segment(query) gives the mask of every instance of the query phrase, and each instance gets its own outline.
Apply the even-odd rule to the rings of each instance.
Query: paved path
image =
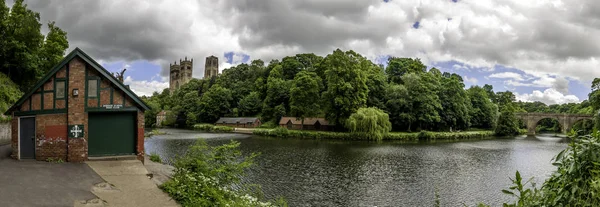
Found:
[[[106,206],[142,206],[146,207],[155,206],[159,207],[180,206],[174,201],[168,195],[160,190],[154,182],[147,176],[148,172],[142,163],[137,160],[120,160],[118,161],[90,161],[86,163],[108,183],[100,184],[95,186],[92,191],[99,198],[104,201]]]
[[[81,163],[51,163],[31,160],[19,161],[6,157],[6,154],[0,153],[5,155],[0,155],[0,206],[4,207],[39,206],[73,206],[76,200],[87,200],[97,198],[90,190],[94,185],[104,181],[88,165]],[[6,147],[10,148],[10,145],[0,146],[0,152],[6,152]]]

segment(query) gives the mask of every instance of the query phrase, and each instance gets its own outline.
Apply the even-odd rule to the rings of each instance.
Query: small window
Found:
[[[56,98],[59,99],[65,98],[65,81],[57,81],[56,84]]]
[[[93,80],[88,80],[88,97],[93,98],[97,97],[98,87],[98,80],[92,79]]]

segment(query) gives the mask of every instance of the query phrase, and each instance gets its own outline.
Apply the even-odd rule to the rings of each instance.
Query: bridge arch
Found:
[[[572,114],[550,113],[515,113],[516,117],[522,120],[527,126],[528,131],[527,135],[535,135],[536,128],[540,120],[547,118],[555,119],[558,120],[561,127],[561,132],[566,133],[570,130],[576,122],[585,119],[592,119],[593,115]]]

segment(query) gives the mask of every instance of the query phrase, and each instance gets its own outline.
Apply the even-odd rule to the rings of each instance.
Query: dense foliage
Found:
[[[351,132],[359,137],[364,137],[370,140],[382,140],[385,134],[391,131],[391,125],[388,114],[377,108],[372,107],[370,108],[360,108],[357,112],[353,114],[348,118],[346,122],[346,126]]]
[[[354,51],[342,51],[338,49],[323,58],[312,54],[300,54],[270,61],[267,65],[261,60],[254,60],[249,64],[242,64],[223,70],[222,75],[208,79],[194,79],[171,94],[168,89],[144,98],[154,109],[147,112],[146,125],[152,127],[155,123],[155,116],[162,109],[177,117],[169,119],[167,126],[192,127],[198,123],[211,123],[223,116],[257,116],[271,128],[276,126],[281,116],[291,116],[298,117],[302,120],[307,117],[325,117],[328,121],[337,125],[336,130],[351,131],[345,121],[360,108],[375,107],[387,113],[393,131],[462,131],[472,128],[487,130],[496,130],[501,134],[513,134],[521,128],[526,128],[525,124],[509,113],[522,112],[576,113],[593,114],[593,107],[596,102],[590,101],[549,106],[540,102],[517,102],[514,94],[509,91],[495,92],[491,85],[465,87],[463,79],[460,75],[444,72],[434,68],[428,69],[419,59],[390,57],[386,66],[377,65]],[[557,120],[548,119],[538,122],[539,131],[560,131],[561,127]],[[590,131],[591,123],[584,121],[576,124],[575,130]],[[589,97],[600,97],[599,93],[594,92]]]
[[[183,206],[276,206],[268,202],[261,201],[250,194],[263,194],[260,192],[248,192],[243,189],[236,189],[233,187],[241,185],[240,179],[246,169],[252,165],[254,158],[259,154],[253,154],[244,157],[239,149],[239,142],[232,142],[217,147],[210,146],[202,139],[198,139],[197,143],[189,148],[184,156],[176,160],[175,165],[175,172],[172,179],[163,184],[161,188]],[[285,202],[277,204],[285,207]]]
[[[65,31],[56,26],[54,22],[48,22],[48,32],[45,37],[41,32],[40,13],[28,9],[23,0],[16,0],[10,9],[6,5],[5,0],[0,0],[0,114],[4,113],[8,108],[22,96],[22,91],[28,90],[39,79],[49,71],[62,59],[65,51],[69,46]],[[0,115],[0,121],[9,119]]]
[[[7,7],[4,0],[0,0],[0,72],[9,76],[12,81],[18,85],[20,90],[25,91],[32,87],[35,82],[53,68],[63,57],[65,51],[69,46],[67,39],[67,33],[58,27],[52,22],[47,23],[49,33],[45,37],[41,32],[40,13],[28,9],[23,0],[16,0],[11,9]]]
[[[542,184],[541,188],[536,188],[534,184],[531,189],[526,186],[531,180],[524,182],[518,171],[512,180],[514,184],[509,190],[503,190],[504,193],[517,197],[516,202],[509,204],[505,204],[505,206],[516,206],[520,207],[531,206],[596,206],[600,205],[600,197],[598,196],[600,192],[600,157],[596,154],[600,149],[600,135],[598,132],[590,135],[586,135],[575,138],[569,145],[569,147],[558,154],[554,159],[553,165],[557,166],[557,170]]]
[[[22,96],[22,92],[18,89],[18,86],[11,81],[5,74],[1,73],[0,74],[0,113],[3,113]],[[4,121],[9,119],[11,117],[4,117],[4,115],[0,115],[0,121]]]

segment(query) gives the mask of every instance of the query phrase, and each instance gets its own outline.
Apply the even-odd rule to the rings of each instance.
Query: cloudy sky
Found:
[[[203,78],[204,58],[211,55],[219,56],[220,70],[254,59],[272,60],[299,53],[313,53],[324,56],[337,48],[356,51],[381,64],[390,56],[417,57],[430,66],[462,75],[467,85],[492,84],[496,91],[507,90],[515,92],[520,101],[542,101],[549,104],[582,101],[586,99],[593,77],[600,77],[599,59],[600,55],[600,12],[600,1],[588,0],[376,0],[263,0],[259,1],[245,0],[180,0],[176,1],[62,0],[35,1],[25,0],[30,8],[40,13],[43,22],[56,21],[57,25],[67,31],[71,48],[80,47],[112,72],[128,67],[126,82],[139,95],[148,95],[155,91],[168,87],[168,64],[185,57],[194,58],[194,78]]]

